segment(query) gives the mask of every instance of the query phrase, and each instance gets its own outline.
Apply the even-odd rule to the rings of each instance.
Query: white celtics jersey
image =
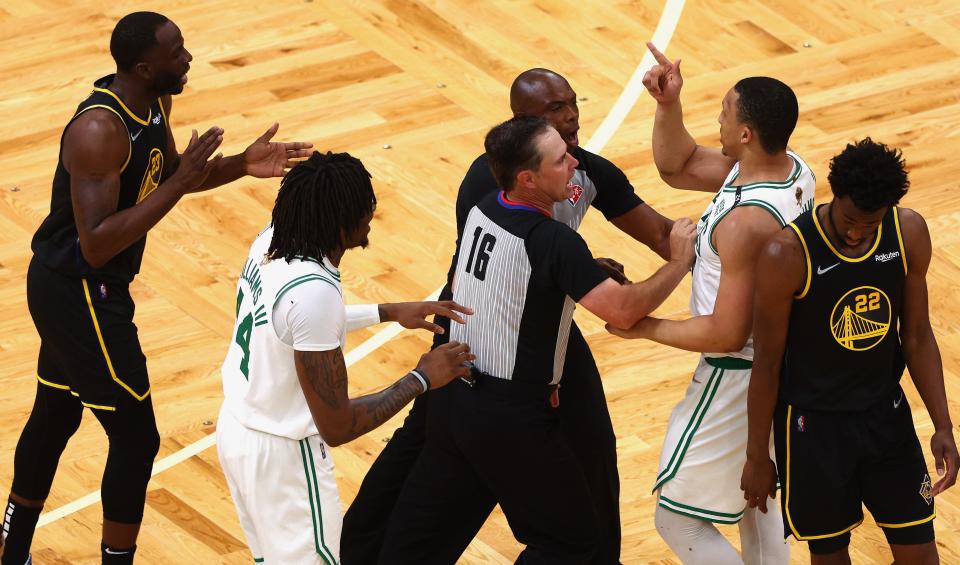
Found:
[[[273,325],[273,306],[289,290],[305,282],[316,281],[334,286],[342,296],[339,273],[328,261],[295,260],[288,262],[283,259],[264,261],[274,232],[269,226],[252,244],[237,287],[237,317],[230,345],[221,370],[226,407],[239,422],[248,428],[298,441],[319,434],[299,383],[294,360],[294,347],[281,342]],[[345,345],[345,327],[340,335],[340,345]]]
[[[796,153],[787,150],[787,154],[793,161],[794,167],[787,179],[780,182],[760,182],[737,186],[736,181],[740,171],[739,162],[732,168],[721,188],[706,209],[697,225],[696,260],[694,267],[690,310],[694,316],[709,315],[714,310],[721,274],[721,259],[713,243],[713,233],[715,228],[734,207],[755,206],[766,209],[783,228],[801,213],[813,207],[816,178],[807,165]],[[727,356],[753,360],[753,343],[752,335],[739,353],[715,353],[705,352],[708,357]]]

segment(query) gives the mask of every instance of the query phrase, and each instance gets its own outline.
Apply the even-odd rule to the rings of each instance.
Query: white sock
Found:
[[[775,501],[768,500],[768,511],[765,515],[757,508],[747,508],[739,525],[740,537],[744,564],[749,565],[784,565],[789,563],[789,545],[784,538],[784,531],[781,513]]]
[[[658,505],[655,514],[655,525],[659,534],[685,565],[743,565],[740,556],[730,542],[726,540],[712,523],[678,514],[668,510]]]

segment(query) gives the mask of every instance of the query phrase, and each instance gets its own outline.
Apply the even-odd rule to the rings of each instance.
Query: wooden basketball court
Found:
[[[482,137],[490,126],[508,117],[507,88],[519,71],[539,65],[565,74],[581,98],[581,143],[587,142],[624,91],[665,11],[663,0],[455,0],[157,1],[133,2],[9,0],[0,4],[0,304],[0,491],[4,497],[12,481],[14,448],[33,401],[38,338],[26,309],[25,282],[31,236],[46,214],[62,128],[95,79],[114,70],[108,49],[110,31],[122,15],[139,9],[159,10],[178,24],[194,57],[188,86],[174,102],[171,120],[182,148],[193,128],[224,127],[226,154],[238,152],[276,120],[281,124],[278,138],[312,140],[317,148],[352,152],[372,171],[379,201],[368,250],[349,252],[341,265],[345,294],[352,303],[421,300],[442,285],[455,239],[454,200],[461,177],[482,148]],[[801,117],[791,144],[818,173],[818,199],[828,200],[827,161],[849,141],[867,135],[904,149],[913,186],[903,203],[926,216],[935,244],[929,279],[931,315],[942,353],[953,415],[960,418],[960,342],[956,282],[960,277],[960,161],[960,5],[952,0],[889,1],[687,0],[665,51],[683,62],[686,125],[703,144],[718,145],[717,117],[724,92],[740,77],[763,74],[789,82],[800,98]],[[142,342],[150,368],[165,467],[151,482],[138,554],[140,563],[250,563],[251,559],[212,446],[190,457],[176,455],[213,432],[222,396],[219,369],[233,326],[236,280],[251,241],[268,220],[278,181],[249,179],[185,199],[151,232],[141,274],[132,287]],[[698,356],[639,341],[624,342],[605,333],[599,320],[580,309],[576,317],[599,363],[618,438],[624,563],[679,563],[653,530],[654,496],[650,493],[666,422],[687,384]],[[699,217],[710,196],[672,190],[659,180],[650,150],[654,102],[642,91],[601,152],[625,170],[642,198],[668,217]],[[53,511],[97,491],[106,455],[106,437],[89,413],[63,456],[46,510]],[[101,508],[98,501],[39,528],[33,549],[36,564],[99,563]],[[410,369],[428,346],[429,335],[405,331],[356,361],[350,368],[351,395],[378,390]],[[621,260],[634,280],[646,277],[660,259],[613,228],[594,211],[581,229],[595,254]],[[403,417],[334,452],[343,504],[349,504],[370,464]],[[461,561],[465,563],[512,563],[520,549],[499,512],[488,521]],[[943,563],[960,563],[960,489],[938,497],[937,535]],[[882,534],[869,520],[855,532],[851,553],[855,564],[892,562]],[[905,385],[925,449],[933,428],[912,385]],[[657,315],[686,317],[689,278]],[[348,352],[383,327],[349,336]],[[805,546],[792,541],[794,563],[809,562]],[[723,529],[735,541],[736,528]]]

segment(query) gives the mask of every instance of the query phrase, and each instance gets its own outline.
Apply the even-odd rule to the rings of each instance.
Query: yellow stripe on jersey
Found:
[[[127,132],[128,150],[128,155],[126,160],[121,168],[120,172],[122,175],[129,163],[132,155],[132,142],[129,137],[129,132],[121,115],[112,107],[105,105],[91,105],[79,111],[73,118],[74,119],[85,111],[97,108],[108,110],[116,115],[124,126],[124,128]]]
[[[142,125],[147,126],[152,116],[152,110],[149,112],[146,121],[140,118],[128,108],[120,98],[113,92],[108,89],[95,87],[93,90],[99,92],[105,93],[115,99],[118,103],[131,118]]]
[[[900,249],[905,275],[908,274],[908,266],[906,256],[905,247],[903,242],[902,233],[899,220],[899,212],[898,207],[894,206],[893,211],[894,222]]]
[[[802,291],[797,295],[795,295],[795,299],[799,300],[806,296],[810,287],[812,276],[812,270],[810,252],[803,236],[799,228],[794,224],[792,223],[787,226],[792,228],[798,237],[802,245],[805,257],[806,267],[805,281]]]
[[[160,110],[160,112],[163,118],[165,127],[169,128],[169,121],[167,117],[166,113],[164,109],[163,100],[159,98],[157,102]]]
[[[814,224],[820,235],[827,246],[837,257],[843,261],[852,263],[861,262],[874,255],[875,252],[882,238],[882,232],[883,226],[882,222],[878,227],[873,245],[862,257],[852,258],[845,256],[838,251],[827,236],[819,221],[817,212],[818,208],[813,209],[813,216]]]
[[[112,379],[119,384],[135,398],[141,401],[151,393],[149,387],[143,395],[138,395],[133,389],[121,380],[117,376],[105,344],[92,302],[87,279],[83,278],[82,282],[87,303],[98,339]],[[108,409],[108,407],[104,407],[96,406],[99,408]]]

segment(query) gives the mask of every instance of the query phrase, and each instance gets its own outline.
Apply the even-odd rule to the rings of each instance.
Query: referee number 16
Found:
[[[478,226],[475,230],[473,235],[473,239],[465,271],[472,274],[481,281],[485,280],[486,271],[490,256],[489,255],[492,251],[496,243],[496,238],[491,234],[483,232],[482,228]]]

